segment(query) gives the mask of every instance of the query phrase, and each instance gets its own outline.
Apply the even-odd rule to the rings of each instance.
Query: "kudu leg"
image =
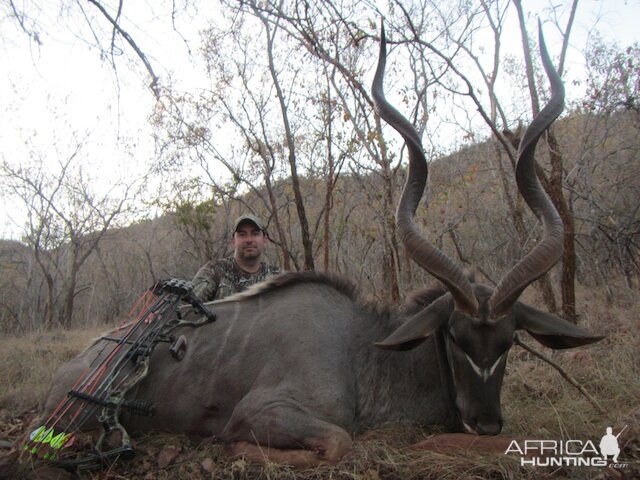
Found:
[[[298,467],[311,466],[326,462],[335,462],[351,449],[352,441],[351,436],[341,427],[310,415],[291,402],[275,402],[264,405],[255,405],[245,399],[237,407],[221,436],[227,445],[227,452],[235,456],[243,456],[249,460],[260,463],[267,461],[289,464]]]

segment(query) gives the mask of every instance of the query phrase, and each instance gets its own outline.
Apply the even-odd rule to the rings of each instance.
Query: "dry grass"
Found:
[[[88,329],[68,331],[54,331],[34,334],[24,337],[8,336],[0,339],[0,364],[2,368],[0,372],[0,410],[6,409],[16,411],[22,411],[33,408],[46,392],[55,369],[62,364],[75,356],[87,347],[90,342],[104,331],[104,327],[94,330]]]
[[[606,339],[593,347],[564,352],[543,351],[584,386],[602,407],[601,412],[546,363],[516,346],[511,353],[503,391],[504,433],[542,439],[573,439],[590,440],[597,444],[607,426],[612,426],[616,432],[626,424],[627,429],[620,438],[621,452],[620,461],[629,464],[624,477],[617,470],[594,467],[549,469],[520,466],[518,455],[490,454],[482,455],[470,452],[437,453],[430,451],[412,451],[409,446],[427,438],[435,432],[416,426],[388,426],[366,434],[356,439],[353,450],[340,463],[303,470],[272,464],[260,466],[226,458],[221,446],[181,436],[155,435],[137,439],[137,458],[128,462],[119,462],[103,472],[86,474],[85,478],[104,479],[213,479],[222,478],[375,480],[380,479],[447,479],[640,478],[640,359],[637,353],[640,346],[638,314],[640,303],[636,293],[620,287],[612,303],[608,304],[601,290],[583,290],[579,292],[583,325],[593,332],[607,333]],[[0,376],[0,439],[16,440],[32,412],[37,399],[42,395],[55,367],[80,351],[98,332],[42,333],[28,338],[5,338],[0,341],[0,360],[3,366]],[[531,339],[525,338],[526,342],[538,349],[543,349]]]

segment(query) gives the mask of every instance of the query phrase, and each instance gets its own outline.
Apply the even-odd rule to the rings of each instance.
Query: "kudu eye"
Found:
[[[455,333],[453,328],[449,328],[449,335],[450,341],[457,345]]]

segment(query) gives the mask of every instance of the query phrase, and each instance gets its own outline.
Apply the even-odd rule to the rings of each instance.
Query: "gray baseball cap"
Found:
[[[246,214],[239,217],[235,220],[234,225],[233,232],[237,231],[238,227],[243,223],[252,223],[265,234],[267,233],[263,223],[259,218],[250,214]]]

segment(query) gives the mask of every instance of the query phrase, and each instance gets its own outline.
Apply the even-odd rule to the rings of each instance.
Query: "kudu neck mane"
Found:
[[[388,316],[397,313],[398,307],[403,315],[411,315],[423,308],[439,297],[447,293],[446,289],[443,285],[416,290],[410,293],[402,306],[395,305],[367,298],[352,281],[345,277],[334,273],[310,272],[291,272],[252,286],[244,292],[232,295],[216,302],[221,303],[246,300],[254,297],[266,295],[274,291],[302,284],[316,284],[329,286],[344,295],[365,310],[381,316]]]

